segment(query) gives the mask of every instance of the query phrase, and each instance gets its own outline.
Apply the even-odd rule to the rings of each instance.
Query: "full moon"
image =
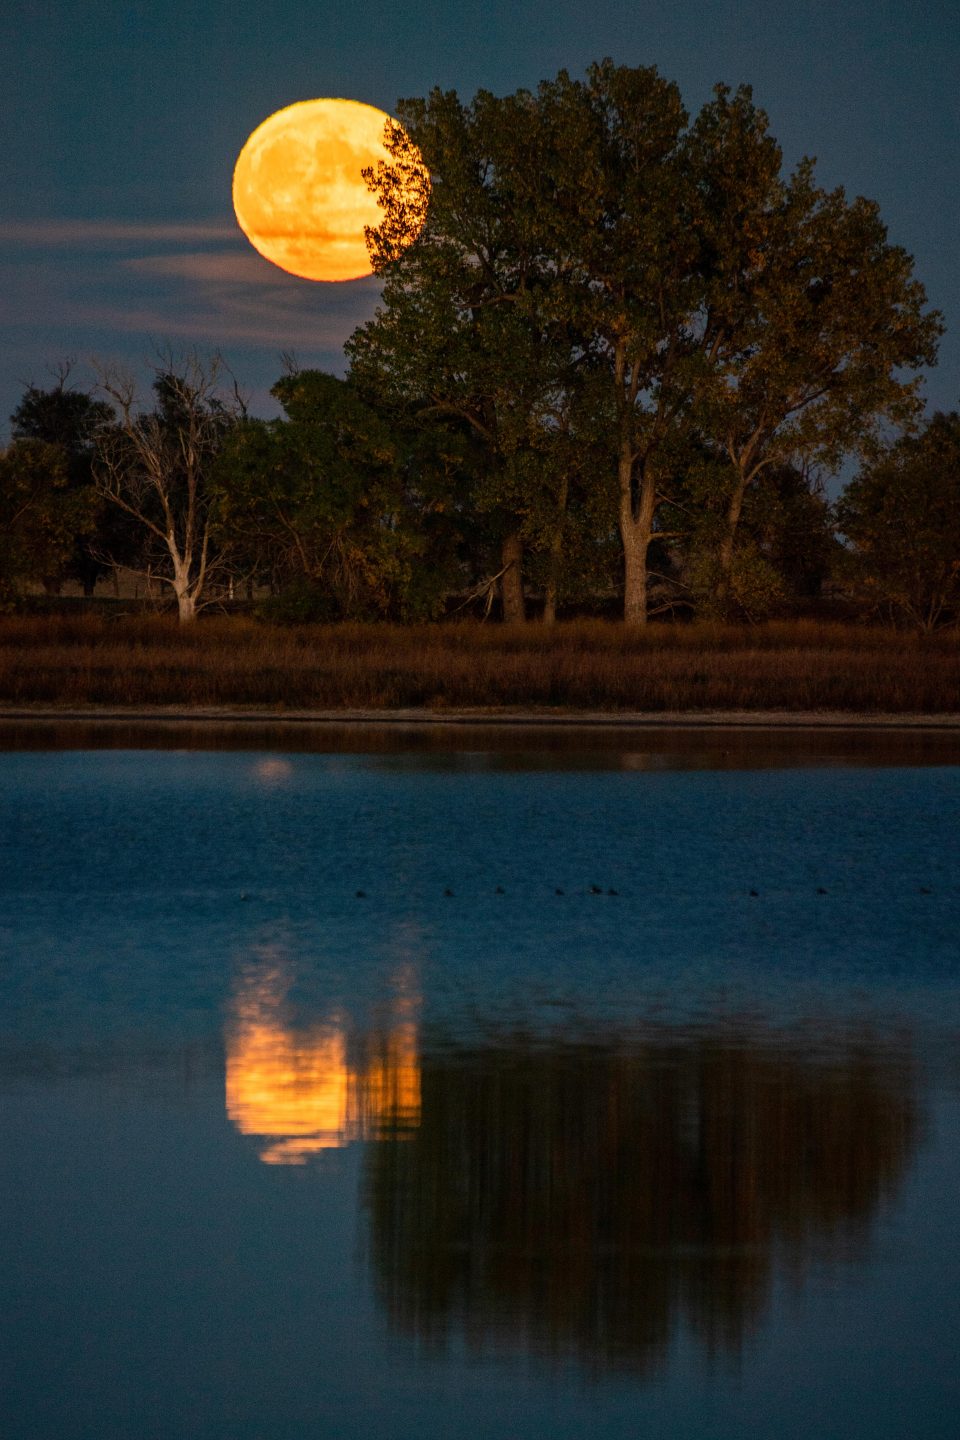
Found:
[[[390,158],[383,141],[389,116],[381,110],[354,100],[326,98],[295,103],[274,113],[254,130],[240,152],[233,175],[233,204],[239,226],[259,254],[287,272],[310,280],[345,281],[372,274],[363,228],[379,226],[384,212],[363,178],[362,170]]]

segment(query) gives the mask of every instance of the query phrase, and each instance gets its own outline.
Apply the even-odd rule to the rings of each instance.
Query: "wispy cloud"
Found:
[[[250,286],[272,285],[283,288],[295,288],[302,292],[303,283],[248,249],[246,253],[219,250],[166,254],[156,254],[126,259],[121,262],[126,268],[145,275],[168,277],[204,283],[226,283]]]
[[[375,278],[336,284],[311,282],[288,275],[259,256],[235,227],[228,224],[152,224],[88,221],[0,222],[0,376],[0,418],[11,411],[26,378],[46,375],[46,361],[63,355],[82,356],[94,350],[135,366],[154,346],[169,343],[215,348],[236,356],[241,381],[252,385],[258,411],[275,414],[275,404],[267,393],[278,372],[280,351],[295,350],[302,362],[342,371],[344,343],[357,327],[373,316],[381,286]]]
[[[338,351],[356,327],[369,317],[373,307],[368,299],[357,306],[354,313],[299,312],[291,308],[244,305],[231,298],[207,297],[207,303],[180,309],[144,306],[134,307],[109,304],[72,305],[64,318],[68,323],[100,330],[113,330],[153,337],[180,336],[217,345],[235,343],[264,345],[283,349],[295,346],[311,351]]]
[[[0,220],[0,244],[15,246],[89,248],[164,243],[174,244],[221,243],[242,238],[236,225],[228,221],[196,223],[160,222],[150,223],[106,220],[61,219],[30,220]]]
[[[373,314],[381,286],[374,278],[333,286],[295,279],[255,256],[216,253],[145,257],[141,259],[87,259],[80,272],[68,258],[44,263],[26,259],[0,264],[0,324],[19,330],[64,329],[188,338],[216,345],[240,344],[328,351],[339,350],[354,329]]]

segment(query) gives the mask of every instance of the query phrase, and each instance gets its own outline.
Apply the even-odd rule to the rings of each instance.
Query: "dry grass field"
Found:
[[[955,629],[927,636],[876,627],[794,622],[749,627],[711,624],[653,625],[638,633],[614,622],[588,621],[515,627],[470,622],[415,626],[345,624],[280,628],[241,618],[211,617],[185,629],[164,618],[82,616],[74,618],[8,618],[0,621],[0,706],[228,707],[272,710],[505,707],[622,711],[774,710],[928,714],[960,711],[960,635]]]

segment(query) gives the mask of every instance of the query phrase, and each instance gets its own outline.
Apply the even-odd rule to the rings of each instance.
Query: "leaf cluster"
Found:
[[[862,470],[845,490],[838,507],[838,526],[849,542],[852,574],[862,593],[879,612],[929,629],[948,618],[960,618],[960,413],[937,413],[919,433],[903,436]]]

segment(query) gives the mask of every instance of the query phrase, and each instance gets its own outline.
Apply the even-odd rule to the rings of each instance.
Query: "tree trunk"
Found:
[[[548,573],[546,582],[543,623],[547,625],[555,623],[556,618],[559,578],[563,554],[563,533],[569,489],[569,477],[565,473],[561,482],[557,499],[558,512],[549,547]]]
[[[544,606],[542,620],[544,625],[553,625],[556,619],[560,566],[561,568],[563,539],[561,525],[558,524],[550,541],[548,563],[548,570],[545,587]]]
[[[556,622],[557,597],[557,586],[556,575],[551,570],[546,583],[544,605],[542,617],[542,624],[549,626]]]
[[[636,471],[636,461],[628,447],[623,445],[618,467],[620,498],[619,517],[624,559],[624,621],[631,625],[647,624],[647,556],[652,537],[656,495],[655,482],[645,463],[638,478]]]
[[[523,591],[522,562],[523,556],[521,539],[518,533],[512,532],[505,537],[502,543],[501,564],[505,568],[500,580],[503,621],[510,623],[519,623],[525,621],[525,608]]]
[[[718,576],[715,591],[715,598],[722,606],[726,605],[730,591],[736,533],[742,511],[747,482],[741,473],[738,478],[728,504],[725,520],[725,529],[718,548]]]
[[[172,555],[174,574],[173,588],[177,599],[179,620],[181,624],[190,623],[196,619],[196,591],[190,582],[189,563],[185,562],[179,555]]]
[[[729,579],[732,568],[736,531],[740,520],[746,488],[746,481],[742,476],[738,476],[736,485],[728,503],[725,532],[719,546],[718,555],[720,574],[725,579]]]

